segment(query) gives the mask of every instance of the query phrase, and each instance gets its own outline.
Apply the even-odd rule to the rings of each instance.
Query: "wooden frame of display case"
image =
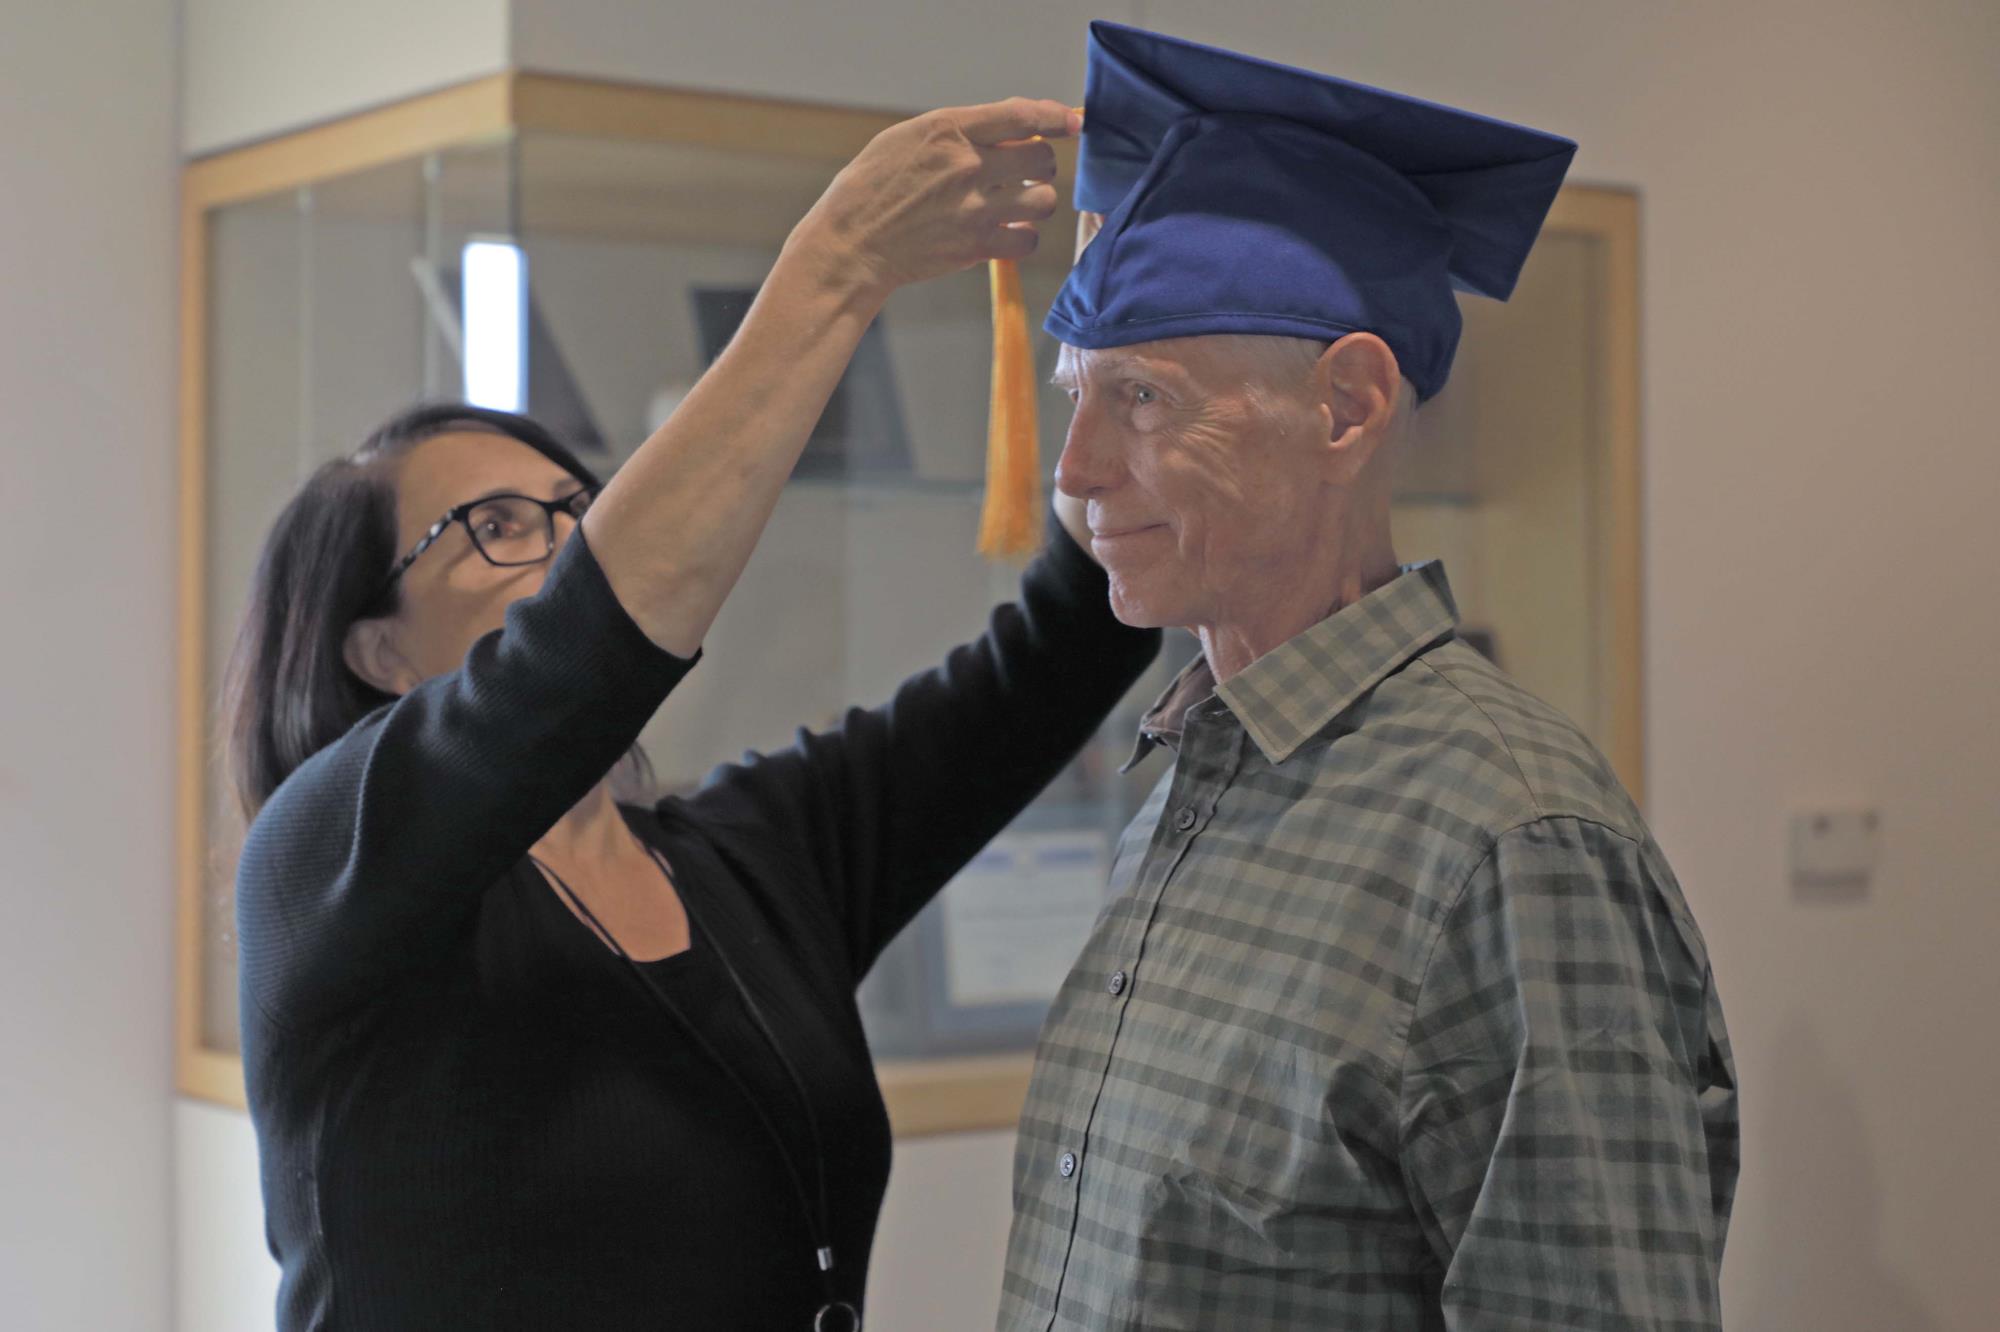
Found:
[[[505,140],[526,130],[759,152],[844,162],[898,115],[510,71],[196,160],[183,172],[181,200],[177,788],[177,1085],[183,1094],[241,1108],[246,1102],[239,1056],[203,1043],[201,1022],[208,729],[206,614],[208,254],[210,216],[221,207],[437,151]],[[1562,191],[1547,229],[1585,235],[1603,246],[1602,412],[1609,455],[1593,500],[1603,562],[1596,582],[1612,730],[1604,746],[1635,797],[1642,793],[1637,202],[1623,191],[1573,186]],[[878,1073],[895,1131],[901,1136],[1014,1126],[1026,1091],[1031,1060],[1026,1054],[883,1062]]]

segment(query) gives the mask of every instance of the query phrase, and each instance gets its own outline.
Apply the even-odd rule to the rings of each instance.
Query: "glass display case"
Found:
[[[889,115],[516,74],[482,81],[192,164],[187,174],[184,237],[181,1081],[186,1092],[241,1103],[231,885],[241,827],[217,762],[214,703],[260,541],[278,509],[312,468],[350,451],[377,421],[417,399],[464,398],[537,416],[606,476],[665,418],[729,337],[793,223]],[[991,324],[983,271],[899,292],[868,334],[693,671],[642,737],[661,794],[693,787],[710,768],[887,697],[898,681],[976,633],[1019,575],[974,553],[983,472]],[[1636,383],[1631,365],[1633,200],[1609,191],[1567,191],[1511,305],[1467,301],[1467,337],[1453,384],[1427,410],[1398,498],[1397,539],[1404,558],[1446,557],[1470,632],[1510,670],[1593,732],[1637,790]],[[1111,846],[1163,761],[1120,775],[1139,714],[1196,646],[1180,633],[1079,759],[895,942],[862,989],[862,1006],[900,1133],[1011,1123],[1042,1013],[1101,905]],[[1043,310],[1066,274],[1074,216],[1062,215],[1022,274],[1030,310]],[[1045,469],[1052,468],[1069,412],[1062,393],[1045,387],[1039,405]],[[1056,346],[1036,332],[1037,367],[1045,381]]]

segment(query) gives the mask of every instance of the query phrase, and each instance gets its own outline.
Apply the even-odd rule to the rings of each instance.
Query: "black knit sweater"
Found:
[[[742,1091],[692,1045],[638,978],[571,915],[524,857],[530,845],[614,766],[691,663],[654,648],[619,604],[581,538],[559,555],[542,590],[473,648],[462,667],[370,715],[290,777],[255,820],[238,871],[244,1061],[260,1151],[269,1243],[282,1268],[280,1329],[807,1329],[824,1293],[796,1190]],[[716,770],[696,795],[625,812],[636,833],[663,853],[698,925],[690,974],[657,972],[780,1123],[781,1136],[809,1155],[797,1095],[702,949],[730,960],[797,1070],[820,1118],[838,1292],[859,1306],[889,1162],[889,1133],[853,990],[883,947],[1075,754],[1157,651],[1158,635],[1121,627],[1109,613],[1103,573],[1053,524],[1049,550],[1025,573],[1020,602],[998,608],[985,635],[901,686],[891,701],[775,753]]]

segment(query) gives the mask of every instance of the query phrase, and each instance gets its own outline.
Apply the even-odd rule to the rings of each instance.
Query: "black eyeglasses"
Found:
[[[433,523],[420,541],[390,570],[379,595],[386,595],[398,578],[455,523],[464,525],[476,551],[490,564],[500,567],[519,567],[548,561],[556,547],[555,519],[559,513],[579,522],[602,487],[588,486],[556,500],[544,500],[512,493],[492,495],[456,506]]]

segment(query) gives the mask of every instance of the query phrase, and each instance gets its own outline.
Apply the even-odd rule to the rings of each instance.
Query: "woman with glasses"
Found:
[[[524,418],[454,406],[406,412],[305,484],[268,536],[232,669],[232,762],[251,824],[238,873],[244,1055],[284,1328],[699,1329],[818,1332],[855,1328],[890,1155],[889,1131],[853,993],[884,944],[1071,759],[1156,652],[1156,636],[1117,625],[1071,512],[984,636],[831,730],[715,773],[695,795],[621,807],[608,780],[664,697],[688,671],[860,336],[893,288],[994,256],[1021,257],[1055,204],[1050,136],[1074,132],[1063,106],[1019,101],[931,114],[884,132],[841,174],[792,234],[736,338],[673,416],[603,487],[555,438]]]

